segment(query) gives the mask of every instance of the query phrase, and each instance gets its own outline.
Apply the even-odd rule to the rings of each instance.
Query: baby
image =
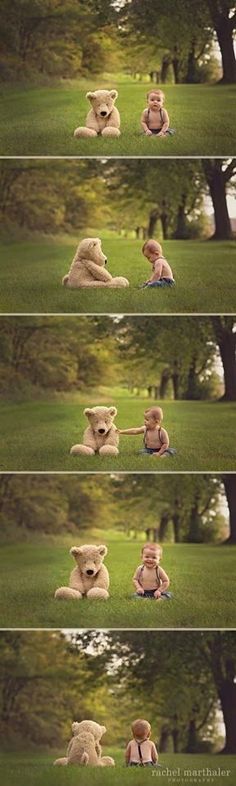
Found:
[[[146,136],[156,135],[160,137],[166,136],[168,134],[169,124],[169,119],[167,111],[163,107],[165,97],[163,91],[154,89],[148,92],[147,97],[148,105],[143,112],[141,116],[141,126]]]
[[[139,452],[143,454],[149,454],[158,457],[171,455],[175,455],[176,451],[175,449],[169,447],[169,437],[167,432],[161,425],[163,418],[163,412],[161,407],[151,407],[144,412],[144,425],[138,428],[122,429],[118,429],[119,434],[128,435],[133,435],[144,434],[144,448]]]
[[[157,241],[150,239],[144,243],[142,250],[143,255],[148,259],[152,266],[152,274],[149,280],[145,281],[141,288],[148,287],[170,287],[175,285],[175,282],[172,270],[168,262],[162,254],[162,246]]]
[[[157,764],[158,760],[158,754],[154,742],[150,740],[151,727],[148,721],[142,719],[138,719],[133,722],[131,727],[133,736],[127,746],[125,756],[127,766],[153,766]]]
[[[159,565],[162,555],[162,549],[159,544],[151,543],[146,543],[143,547],[141,552],[142,564],[138,566],[133,577],[133,581],[136,591],[134,597],[155,599],[158,600],[171,598],[171,594],[166,591],[169,586],[169,580],[168,576],[165,572]]]

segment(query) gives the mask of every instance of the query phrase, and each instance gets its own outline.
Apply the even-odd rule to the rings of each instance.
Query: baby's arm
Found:
[[[160,567],[159,568],[159,574],[161,581],[161,592],[165,592],[168,589],[170,582],[169,578],[165,571]]]
[[[151,753],[152,761],[154,764],[158,762],[158,755],[156,747],[154,743],[152,741],[151,746],[152,746],[151,750]]]
[[[122,429],[117,429],[119,434],[128,435],[135,435],[140,434],[145,432],[145,427],[143,426],[138,428]]]
[[[152,133],[150,129],[148,128],[147,121],[147,110],[145,109],[142,114],[141,117],[141,125],[146,135],[152,135]]]
[[[161,277],[163,264],[161,260],[159,262],[157,259],[154,265],[154,270],[153,274],[149,280],[149,284],[150,283],[160,280]]]
[[[162,109],[162,111],[164,122],[160,132],[159,136],[165,134],[169,127],[169,117],[167,111],[164,109]]]
[[[125,755],[125,760],[127,765],[129,764],[130,760],[131,747],[131,743],[129,742],[126,748]]]
[[[167,431],[163,428],[161,428],[161,435],[162,441],[161,448],[156,452],[152,455],[160,457],[165,451],[169,446],[169,439]]]
[[[144,594],[144,590],[139,581],[140,570],[140,566],[139,566],[136,571],[133,577],[133,583],[136,590],[139,594]]]

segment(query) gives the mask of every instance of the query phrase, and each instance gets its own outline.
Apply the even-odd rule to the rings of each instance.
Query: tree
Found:
[[[228,537],[225,541],[226,544],[236,544],[236,476],[232,473],[221,475],[229,510],[229,520],[230,532]]]
[[[216,341],[218,345],[224,371],[225,389],[223,396],[221,398],[222,401],[236,401],[236,343],[235,320],[234,316],[218,316],[212,316],[211,320]]]
[[[236,63],[234,49],[234,36],[233,34],[236,27],[236,17],[235,4],[233,0],[207,0],[207,4],[212,24],[215,30],[220,48],[222,59],[222,63],[223,75],[221,81],[223,83],[236,83]]]
[[[236,159],[233,159],[226,161],[222,159],[202,159],[202,165],[212,201],[214,210],[215,226],[215,230],[212,239],[215,240],[228,240],[233,239],[233,236],[227,204],[227,191],[228,185],[236,173]]]

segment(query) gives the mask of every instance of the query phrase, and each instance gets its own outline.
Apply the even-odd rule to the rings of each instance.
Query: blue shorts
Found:
[[[175,280],[171,278],[165,277],[163,277],[158,280],[159,281],[147,283],[144,288],[149,287],[160,287],[162,288],[167,287],[171,287],[175,286]]]
[[[146,590],[145,589],[144,594],[139,594],[137,591],[133,596],[134,598],[143,599],[147,598],[152,599],[154,598],[155,589],[151,590]],[[161,593],[161,599],[165,600],[169,600],[172,599],[172,593],[168,592],[165,592]]]
[[[133,761],[129,762],[128,766],[136,766],[140,767],[141,766],[143,767],[154,766],[153,762],[151,761],[146,762],[142,764],[137,762],[131,762]]]
[[[146,447],[143,448],[143,449],[138,452],[141,454],[147,454],[151,455],[155,453],[158,453],[158,450]],[[165,456],[172,456],[176,455],[176,449],[168,447],[164,452],[162,455]]]

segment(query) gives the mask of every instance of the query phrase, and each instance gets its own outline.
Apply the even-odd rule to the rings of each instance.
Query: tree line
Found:
[[[185,0],[168,0],[164,3],[158,0],[125,0],[116,4],[111,0],[43,0],[12,0],[10,6],[7,0],[2,0],[0,16],[1,41],[3,54],[0,70],[1,78],[6,81],[16,79],[18,70],[26,78],[58,77],[65,78],[85,77],[103,73],[121,71],[133,75],[137,72],[149,75],[151,80],[164,82],[170,78],[176,83],[185,82],[190,84],[219,78],[225,83],[236,82],[236,70],[234,48],[234,32],[236,24],[235,4],[230,0],[192,0],[191,5]],[[217,40],[221,58],[221,74],[216,60],[214,47]]]
[[[124,748],[130,736],[130,725],[135,717],[148,717],[152,725],[160,753],[170,750],[192,754],[222,751],[227,754],[236,754],[235,710],[236,706],[236,639],[234,631],[108,631],[77,631],[72,634],[55,631],[0,631],[0,726],[5,746],[24,750],[28,747],[63,750],[71,736],[71,720],[93,719],[107,726],[106,743]],[[225,741],[220,740],[217,725],[219,708],[225,728]]]
[[[130,391],[137,388],[144,389],[151,399],[163,399],[168,396],[177,400],[219,399],[223,401],[236,401],[236,337],[234,316],[217,315],[212,317],[146,316],[126,316],[118,320],[110,316],[100,317],[78,316],[68,318],[56,317],[2,317],[0,327],[0,397],[22,400],[45,392],[55,394],[62,392],[85,391],[103,385],[111,387],[118,384]],[[221,358],[223,373],[222,385],[215,372],[216,358]]]
[[[146,159],[96,161],[87,159],[80,161],[54,161],[46,164],[42,161],[0,162],[0,210],[5,233],[10,233],[15,227],[28,232],[39,232],[47,234],[85,232],[87,227],[112,230],[118,234],[123,230],[132,231],[138,237],[153,237],[158,229],[164,239],[185,240],[210,236],[215,240],[231,240],[233,236],[226,197],[235,191],[236,158],[223,159],[194,159],[187,161],[150,160]],[[205,215],[205,196],[211,197],[214,226],[213,233]]]
[[[121,537],[137,538],[161,542],[165,541],[195,543],[211,542],[236,544],[236,476],[232,473],[217,475],[173,475],[170,485],[168,476],[158,477],[151,475],[123,475],[118,473],[114,475],[24,475],[0,474],[0,536],[3,543],[43,535],[54,537],[67,535],[73,538],[83,538],[93,530],[96,536],[96,531],[104,530],[104,538],[108,528],[120,533]]]

